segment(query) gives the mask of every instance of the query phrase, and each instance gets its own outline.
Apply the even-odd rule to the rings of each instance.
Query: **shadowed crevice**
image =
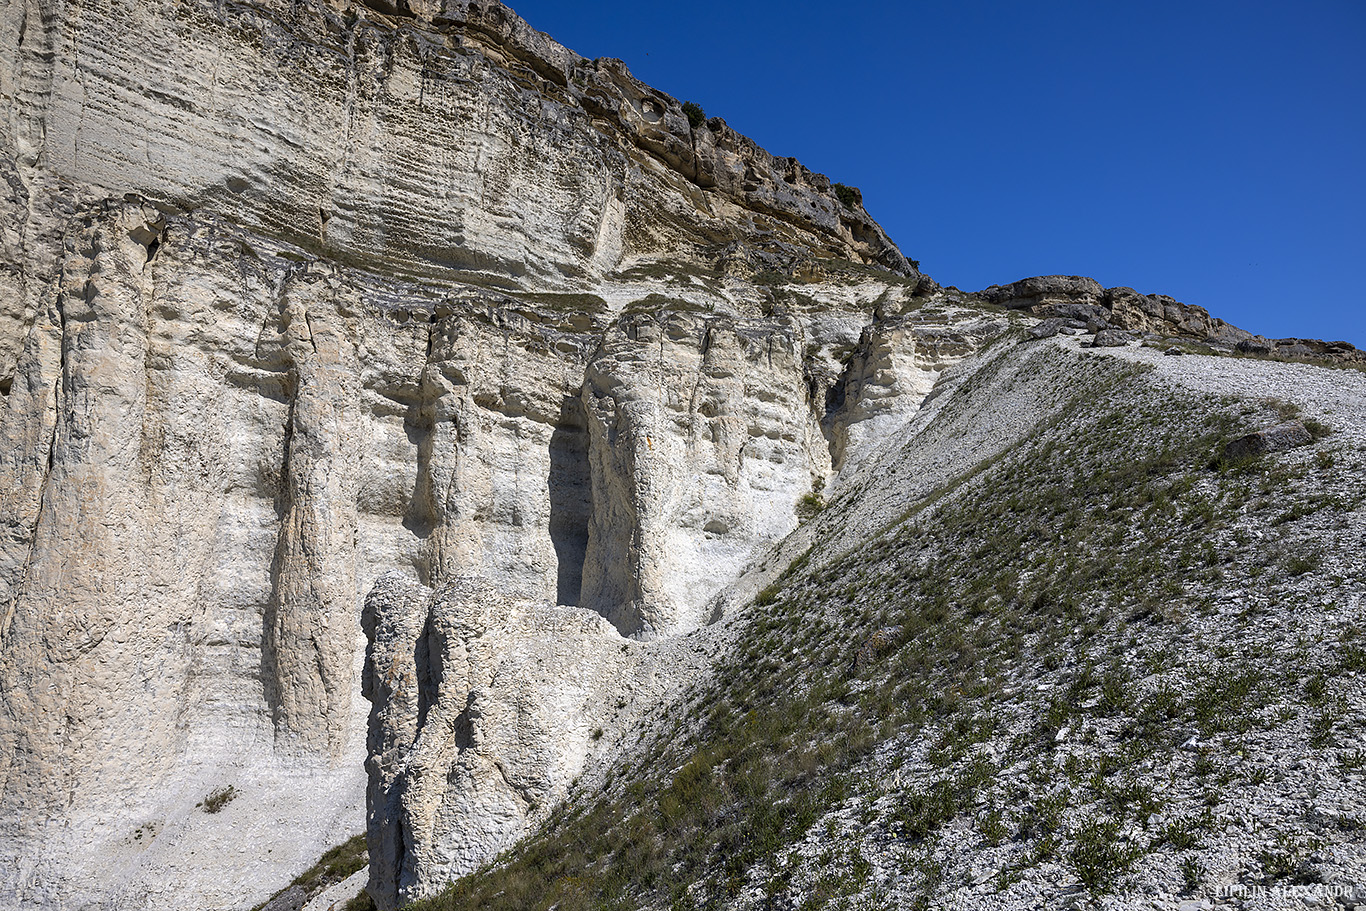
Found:
[[[556,599],[558,604],[578,606],[580,598],[592,503],[588,455],[588,437],[586,417],[580,397],[576,394],[565,396],[562,402],[559,421],[553,430],[550,443],[550,467],[548,487],[550,509],[549,534],[557,557]]]

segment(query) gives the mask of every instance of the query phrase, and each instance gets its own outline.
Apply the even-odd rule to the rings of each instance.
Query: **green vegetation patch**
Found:
[[[854,209],[862,206],[863,199],[861,192],[858,188],[847,186],[841,183],[834,183],[833,190],[837,198],[844,207],[850,209]]]
[[[366,837],[362,834],[353,837],[345,842],[330,849],[314,865],[294,879],[290,884],[266,901],[257,906],[253,911],[259,911],[280,895],[296,887],[302,887],[312,896],[360,871],[368,862]],[[351,900],[347,905],[347,911],[367,911],[375,906],[368,897],[364,895]]]
[[[212,791],[196,806],[203,809],[205,813],[214,814],[219,813],[230,803],[237,798],[240,794],[232,784]]]

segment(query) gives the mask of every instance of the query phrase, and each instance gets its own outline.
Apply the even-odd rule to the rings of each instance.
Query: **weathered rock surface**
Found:
[[[264,2],[223,8],[195,3],[165,9],[129,0],[102,7],[14,4],[6,10],[1,65],[12,106],[6,155],[32,200],[34,169],[44,182],[74,181],[103,193],[137,192],[183,210],[211,209],[254,231],[378,271],[427,277],[474,273],[539,277],[551,284],[615,269],[621,259],[702,242],[718,249],[739,241],[772,256],[816,252],[912,270],[862,208],[841,205],[827,180],[790,159],[773,157],[717,120],[693,130],[677,101],[635,80],[619,60],[588,61],[531,28],[497,0],[404,5],[401,12],[366,6]],[[51,228],[21,216],[12,224]]]
[[[1225,447],[1225,456],[1230,459],[1239,459],[1281,451],[1307,445],[1313,442],[1313,434],[1299,421],[1291,421],[1232,440]]]
[[[1057,317],[1053,317],[1043,320],[1026,331],[1031,338],[1040,340],[1054,337],[1060,333],[1063,329],[1068,327],[1067,321]]]
[[[135,0],[90,5],[32,0],[0,8],[0,713],[0,905],[24,909],[249,908],[360,826],[368,772],[372,892],[389,908],[486,859],[547,813],[577,773],[615,754],[655,707],[701,669],[737,578],[796,528],[802,496],[871,484],[876,455],[924,415],[945,371],[991,342],[1008,323],[986,300],[1074,326],[1261,345],[1199,309],[1074,277],[1032,279],[964,298],[917,273],[855,199],[841,202],[828,178],[765,152],[717,119],[693,128],[677,101],[636,81],[618,60],[583,60],[491,0],[149,4]],[[1350,346],[1285,339],[1271,353],[1355,358]],[[240,796],[217,814],[200,808],[206,793],[231,785]],[[961,461],[991,440],[953,439]]]
[[[1109,347],[1121,347],[1129,344],[1135,340],[1133,334],[1122,330],[1112,329],[1102,329],[1096,333],[1091,345],[1096,348]]]
[[[1281,358],[1338,361],[1349,363],[1366,363],[1366,353],[1347,342],[1292,338],[1278,339],[1267,339],[1261,336],[1254,336],[1239,343],[1236,347],[1240,352],[1272,355]]]
[[[803,349],[805,334],[793,319],[738,320],[667,309],[655,313],[629,312],[607,332],[589,365],[583,396],[594,509],[588,523],[581,604],[601,611],[624,633],[654,636],[684,631],[704,623],[706,602],[730,579],[716,567],[744,565],[760,543],[775,541],[796,526],[792,504],[828,473],[829,450],[804,392]]]
[[[1093,279],[1082,276],[1068,276],[1054,275],[1025,278],[1006,286],[992,286],[978,293],[988,302],[1014,309],[1021,309],[1063,304],[1098,306],[1105,290]]]

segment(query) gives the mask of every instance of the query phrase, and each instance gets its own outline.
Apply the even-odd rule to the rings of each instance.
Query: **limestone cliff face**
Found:
[[[794,505],[856,449],[870,398],[847,364],[872,353],[882,325],[935,298],[864,210],[840,203],[826,178],[764,152],[717,121],[693,129],[676,101],[635,81],[617,60],[584,61],[492,2],[382,8],[304,4],[78,4],[25,0],[0,9],[0,872],[0,905],[27,908],[248,907],[362,824],[368,703],[361,698],[363,596],[385,571],[440,593],[451,579],[477,577],[501,607],[489,630],[520,617],[572,617],[570,641],[610,642],[644,680],[662,672],[643,646],[714,620],[713,596],[798,522]],[[468,794],[503,794],[490,776],[516,745],[547,806],[583,760],[573,739],[546,733],[534,750],[494,721],[519,704],[534,714],[543,690],[450,678],[458,693],[485,692],[487,739],[426,746],[437,734],[395,734],[393,755],[469,769]],[[423,884],[486,855],[536,817],[524,804],[457,819],[463,799],[437,790],[404,824],[432,830],[414,873]],[[912,409],[941,355],[898,359]],[[231,785],[238,796],[216,815],[201,807],[207,793]],[[779,287],[748,282],[756,270],[803,276]],[[399,625],[435,614],[421,594]],[[578,734],[600,722],[565,703]],[[884,270],[851,282],[848,263]],[[382,715],[390,689],[367,687]],[[370,782],[401,779],[407,759]],[[475,635],[457,624],[443,643]]]

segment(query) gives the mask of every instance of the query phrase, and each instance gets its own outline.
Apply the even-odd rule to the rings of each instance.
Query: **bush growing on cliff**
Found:
[[[206,813],[214,814],[219,812],[229,803],[237,797],[238,793],[234,786],[230,785],[225,788],[220,788],[211,792],[197,805],[203,808]]]
[[[798,502],[795,511],[799,520],[803,522],[807,521],[823,510],[826,505],[822,496],[819,492],[813,491],[802,496]]]
[[[695,130],[703,126],[706,122],[706,116],[702,107],[696,103],[691,101],[685,101],[682,106],[684,112],[688,119],[690,126]]]
[[[834,183],[833,188],[836,196],[844,207],[851,209],[862,205],[862,195],[859,189],[845,185],[841,183]]]

